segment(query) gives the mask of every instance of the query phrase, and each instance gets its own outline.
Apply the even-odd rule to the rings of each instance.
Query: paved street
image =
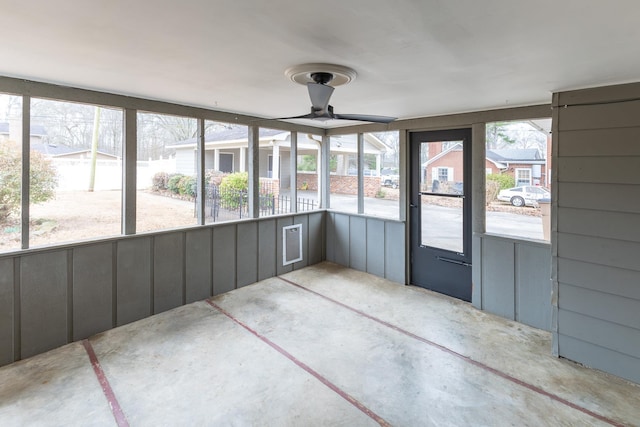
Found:
[[[423,233],[424,242],[433,241],[438,241],[454,250],[461,233],[461,209],[431,205],[426,205],[423,209],[423,218],[433,216]],[[495,212],[489,211],[486,215],[486,227],[488,233],[497,234],[528,239],[543,240],[542,218],[529,215],[522,215],[506,212]],[[365,214],[387,218],[397,219],[399,210],[398,201],[374,198],[365,198]],[[355,196],[348,195],[332,194],[330,207],[334,210],[353,213],[357,213],[357,200]],[[297,196],[317,200],[317,194],[313,192],[306,192],[299,191]]]

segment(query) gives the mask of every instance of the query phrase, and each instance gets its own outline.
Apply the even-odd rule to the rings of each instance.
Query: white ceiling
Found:
[[[310,62],[336,63],[354,68],[359,75],[354,82],[337,88],[331,100],[336,113],[375,114],[409,118],[550,102],[554,91],[636,81],[640,81],[640,2],[636,0],[538,0],[525,2],[520,0],[326,0],[322,1],[290,0],[88,0],[0,0],[3,36],[0,45],[0,75],[30,79],[266,117],[277,117],[306,114],[310,106],[306,88],[287,80],[283,70],[293,65]],[[349,122],[329,121],[323,127],[342,126]]]

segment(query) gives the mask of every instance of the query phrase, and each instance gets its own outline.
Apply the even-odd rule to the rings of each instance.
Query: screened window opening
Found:
[[[33,98],[31,102],[30,168],[29,247],[117,235],[121,234],[121,211],[123,116],[122,110],[92,105]]]
[[[524,121],[487,123],[486,144],[486,224],[486,232],[512,237],[541,240],[549,240],[550,234],[551,168],[552,164],[551,149],[551,118]]]

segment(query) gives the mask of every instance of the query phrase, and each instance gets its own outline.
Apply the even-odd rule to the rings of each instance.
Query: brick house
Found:
[[[486,149],[485,174],[507,174],[513,177],[517,186],[524,185],[537,185],[548,187],[549,181],[549,171],[547,162],[540,150],[536,148],[531,149],[510,148],[506,149]],[[447,147],[441,143],[432,143],[429,147],[430,151],[428,160],[422,164],[423,174],[422,183],[431,188],[434,182],[438,180],[438,184],[459,182],[463,181],[463,170],[462,147],[459,142]]]

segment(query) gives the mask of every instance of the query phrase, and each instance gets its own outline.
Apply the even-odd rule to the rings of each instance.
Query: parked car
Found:
[[[397,169],[393,168],[383,168],[381,171],[381,185],[387,187],[398,188],[399,184],[399,177]]]
[[[507,189],[501,190],[497,197],[498,200],[508,202],[517,207],[528,206],[537,206],[538,200],[546,198],[550,200],[551,194],[546,188],[537,186],[520,186]]]

